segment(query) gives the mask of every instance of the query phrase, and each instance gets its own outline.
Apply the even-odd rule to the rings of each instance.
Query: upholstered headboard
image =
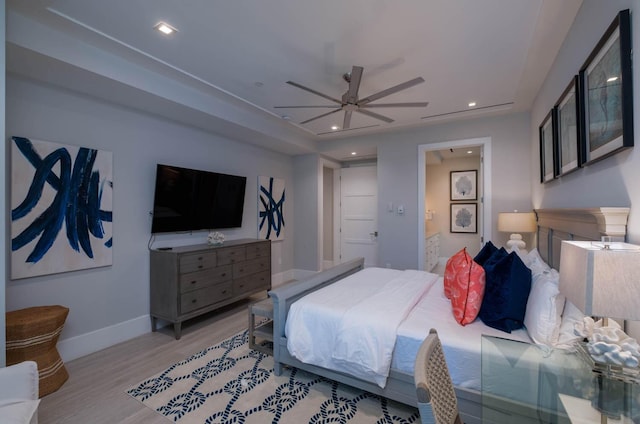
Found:
[[[562,240],[600,240],[604,236],[611,236],[613,241],[626,241],[626,231],[629,208],[623,207],[600,207],[596,208],[568,209],[536,209],[538,229],[537,234],[537,247],[542,258],[553,268],[558,269],[560,262],[560,249]]]

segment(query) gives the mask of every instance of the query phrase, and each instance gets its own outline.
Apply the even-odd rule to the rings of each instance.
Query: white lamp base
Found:
[[[521,234],[514,233],[510,235],[510,239],[506,242],[507,249],[509,252],[513,251],[517,249],[521,251],[525,251],[526,245],[526,244],[523,240]]]

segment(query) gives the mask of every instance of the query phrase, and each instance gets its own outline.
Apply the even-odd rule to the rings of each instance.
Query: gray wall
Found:
[[[633,60],[633,95],[635,147],[574,172],[555,181],[543,185],[538,183],[539,179],[534,179],[532,200],[535,207],[553,208],[572,207],[619,206],[631,207],[627,231],[628,241],[640,245],[640,192],[638,182],[640,178],[640,67],[637,51],[640,44],[640,3],[636,0],[585,0],[551,70],[548,75],[533,105],[530,148],[532,152],[531,159],[533,176],[539,176],[539,145],[537,128],[570,81],[573,75],[577,74],[586,59],[619,11],[627,8],[631,10],[632,42],[635,52]],[[633,337],[640,338],[640,322],[627,322],[629,332]]]
[[[167,121],[40,84],[9,77],[7,81],[7,136],[17,135],[35,139],[95,148],[113,152],[114,178],[114,234],[113,265],[108,267],[9,281],[6,288],[7,311],[35,305],[62,304],[71,309],[61,338],[62,342],[100,330],[106,331],[109,339],[109,327],[124,338],[149,331],[149,255],[147,246],[150,241],[150,212],[152,208],[156,163],[162,163],[247,176],[247,185],[242,229],[223,230],[227,239],[257,237],[257,178],[261,175],[283,178],[287,187],[292,187],[292,159],[287,156],[218,137]],[[286,237],[284,241],[273,243],[272,267],[275,274],[293,268],[293,237]],[[160,236],[155,239],[155,246],[206,243],[206,231],[189,234]],[[285,222],[292,223],[293,210],[291,206],[285,208]],[[295,198],[292,191],[287,191],[287,203],[293,205]],[[106,346],[119,340],[104,340]],[[97,346],[84,347],[88,351]],[[136,329],[128,328],[130,322]]]
[[[640,3],[636,0],[612,0],[604,2],[597,0],[585,0],[550,72],[533,105],[530,141],[533,188],[533,202],[536,207],[557,207],[632,206],[628,223],[628,238],[630,242],[640,243],[640,194],[638,187],[640,176],[640,68],[637,51],[640,41]],[[577,171],[545,185],[539,183],[539,145],[537,128],[570,81],[579,70],[618,12],[627,8],[632,11],[632,44],[635,48],[633,76],[634,121],[635,125],[635,147]]]
[[[506,116],[471,120],[455,123],[436,125],[396,133],[357,138],[342,142],[355,150],[361,146],[376,145],[378,154],[379,263],[390,263],[393,268],[418,268],[418,235],[418,145],[484,137],[490,137],[492,145],[492,169],[486,171],[491,173],[492,191],[491,207],[493,212],[493,234],[487,235],[491,239],[502,239],[503,235],[497,232],[497,211],[531,209],[530,152],[530,133],[529,114],[521,113]],[[405,205],[405,215],[386,214],[386,205],[391,202]],[[328,141],[322,144],[329,150],[335,142]]]
[[[4,257],[0,262],[0,275],[2,275],[5,283],[0,289],[0,367],[4,366],[6,362],[5,311],[5,290],[1,288],[6,286],[8,268],[6,265],[8,262],[8,252],[7,227],[8,225],[7,220],[6,207],[8,195],[8,170],[5,165],[4,172],[0,172],[0,186],[3,187],[5,195],[0,198],[0,222],[5,223],[0,228],[0,238],[3,244]],[[3,69],[5,69],[5,0],[0,0],[0,63]],[[5,110],[5,73],[0,74],[0,110]],[[5,135],[5,114],[0,115],[0,132]],[[6,163],[7,148],[0,150],[0,163]]]

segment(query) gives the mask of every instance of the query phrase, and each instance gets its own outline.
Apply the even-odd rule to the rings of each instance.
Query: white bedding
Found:
[[[480,319],[476,319],[473,323],[463,326],[456,322],[453,316],[450,301],[444,296],[443,279],[441,276],[428,293],[421,300],[398,328],[396,344],[391,368],[413,374],[415,358],[420,345],[426,337],[431,327],[435,328],[438,332],[453,383],[457,386],[481,390],[481,346],[482,334],[512,339],[532,343],[525,329],[520,329],[509,334],[484,325]]]
[[[479,390],[481,385],[481,342],[483,334],[523,341],[532,343],[525,329],[515,331],[510,334],[486,326],[479,319],[463,327],[455,321],[449,300],[444,296],[443,278],[425,271],[404,271],[382,268],[367,268],[344,279],[307,295],[293,304],[290,309],[286,324],[287,346],[290,354],[302,362],[349,374],[384,387],[390,368],[413,374],[415,358],[420,345],[432,327],[437,329],[454,385]],[[399,284],[409,287],[410,295],[393,288]],[[410,299],[406,304],[400,304],[400,298]],[[373,304],[366,306],[365,299],[373,300]],[[416,285],[416,280],[424,283]]]
[[[422,271],[403,271],[380,268],[367,268],[320,290],[311,293],[293,304],[290,309],[285,329],[288,350],[294,357],[303,362],[350,374],[384,387],[389,371],[397,328],[414,306],[437,280],[437,275]]]

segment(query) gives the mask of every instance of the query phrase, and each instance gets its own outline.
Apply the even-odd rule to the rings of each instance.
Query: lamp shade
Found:
[[[536,231],[536,215],[532,212],[512,212],[508,213],[498,213],[498,231],[512,233],[532,233]]]
[[[602,243],[583,241],[562,241],[561,248],[559,289],[561,293],[585,314],[591,316],[615,318],[631,320],[640,320],[640,246],[624,243],[613,243],[606,247]]]

